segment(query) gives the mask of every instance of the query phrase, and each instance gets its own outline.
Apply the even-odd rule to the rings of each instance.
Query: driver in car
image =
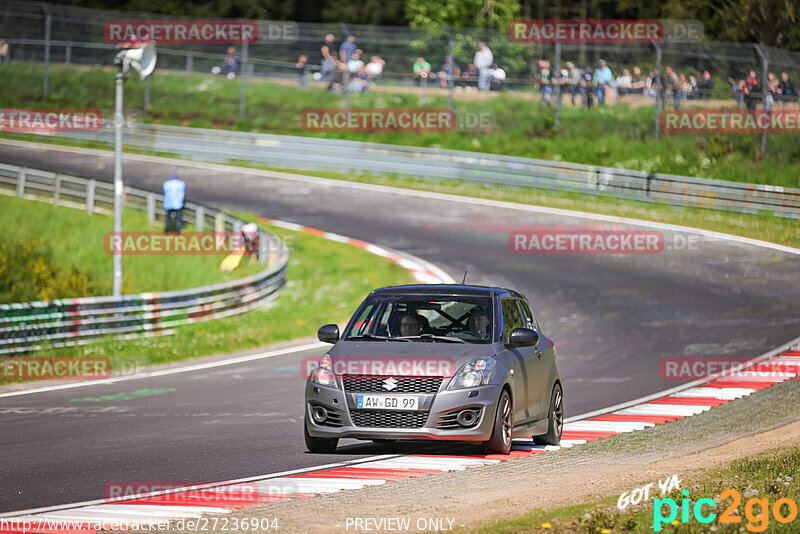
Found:
[[[488,330],[489,324],[489,320],[486,312],[484,308],[480,306],[476,306],[471,310],[467,319],[467,325],[468,329],[482,338],[487,338],[489,334]]]
[[[412,336],[416,336],[421,334],[424,326],[424,320],[422,316],[416,313],[406,313],[401,317],[400,328],[401,337]]]

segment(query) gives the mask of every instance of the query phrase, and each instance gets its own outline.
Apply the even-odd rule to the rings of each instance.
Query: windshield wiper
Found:
[[[404,336],[397,339],[404,339],[406,340],[419,339],[437,341],[441,341],[461,343],[466,343],[464,340],[456,337],[439,336],[432,334],[423,334],[416,336]]]
[[[351,336],[347,337],[348,340],[359,339],[373,340],[390,341],[398,340],[400,341],[409,342],[409,340],[405,338],[394,337],[382,336],[371,334],[362,334],[360,335]]]

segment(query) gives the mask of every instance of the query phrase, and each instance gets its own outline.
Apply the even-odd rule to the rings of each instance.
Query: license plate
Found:
[[[416,396],[394,395],[357,395],[357,408],[362,409],[400,410],[415,410],[419,409],[419,398]]]

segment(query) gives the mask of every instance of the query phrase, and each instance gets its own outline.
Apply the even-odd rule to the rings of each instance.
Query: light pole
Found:
[[[138,72],[141,81],[153,72],[156,62],[156,55],[155,44],[134,40],[117,46],[126,48],[115,55],[114,64],[118,67],[115,82],[115,144],[114,177],[114,200],[113,235],[117,238],[121,236],[122,228],[122,212],[124,204],[124,189],[122,171],[122,133],[123,111],[123,85],[131,68]],[[113,268],[112,295],[117,298],[121,296],[122,290],[122,249],[116,251],[112,248]]]

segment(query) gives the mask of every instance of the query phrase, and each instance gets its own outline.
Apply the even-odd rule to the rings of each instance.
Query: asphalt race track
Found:
[[[514,254],[509,250],[508,233],[518,228],[579,224],[582,220],[438,199],[429,199],[327,182],[278,179],[274,173],[230,170],[223,173],[186,162],[125,161],[125,184],[155,191],[175,171],[187,182],[189,199],[211,205],[245,209],[260,215],[323,229],[413,254],[434,263],[459,280],[467,268],[469,283],[514,287],[530,297],[544,333],[556,343],[564,386],[567,417],[664,390],[679,383],[660,378],[660,360],[675,357],[754,357],[791,340],[800,333],[800,256],[729,241],[698,238],[693,250],[675,250],[688,236],[664,232],[665,251],[657,254]],[[0,487],[0,512],[102,498],[105,484],[115,481],[166,481],[209,482],[289,470],[370,455],[414,451],[431,446],[410,444],[383,446],[345,440],[336,455],[307,454],[302,440],[303,382],[298,369],[299,358],[324,351],[316,350],[193,372],[0,399]],[[23,149],[0,142],[0,161],[112,181],[113,158],[54,150]],[[145,389],[148,395],[127,399],[124,394]],[[310,325],[308,335],[313,336],[317,325]]]

